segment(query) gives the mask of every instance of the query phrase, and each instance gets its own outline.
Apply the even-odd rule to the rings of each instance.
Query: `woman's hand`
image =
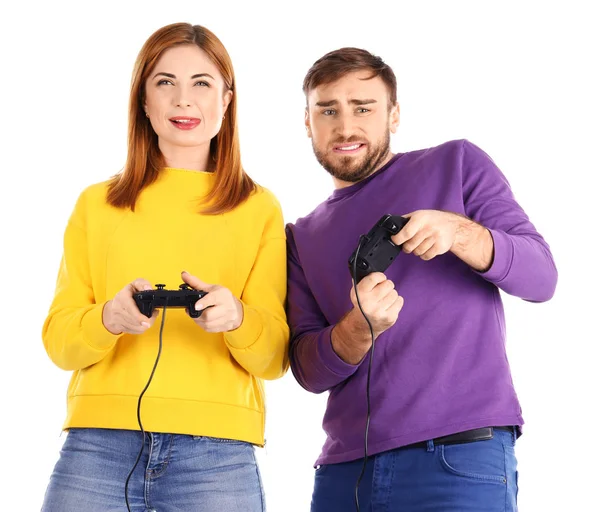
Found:
[[[216,333],[221,332],[225,332],[237,329],[241,324],[243,320],[243,307],[242,302],[233,295],[230,290],[222,286],[209,284],[202,281],[198,278],[184,271],[182,274],[183,281],[193,288],[208,293],[203,298],[196,302],[195,306],[196,310],[203,310],[201,317],[193,318],[194,322],[207,332]]]
[[[145,290],[151,290],[153,286],[146,280],[142,279],[138,279],[133,282],[128,284],[116,294],[114,298],[106,303],[103,309],[102,320],[105,328],[113,334],[119,334],[123,333],[134,334],[141,334],[150,328],[153,324],[158,314],[157,310],[154,311],[152,317],[148,318],[140,312],[133,298],[133,294]]]

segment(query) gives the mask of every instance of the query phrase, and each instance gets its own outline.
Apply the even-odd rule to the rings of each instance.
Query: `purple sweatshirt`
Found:
[[[465,140],[448,142],[437,147],[395,155],[391,161],[367,179],[336,191],[310,214],[287,226],[288,246],[288,320],[292,329],[291,366],[294,376],[306,390],[316,393],[330,391],[323,426],[328,437],[316,464],[338,463],[363,457],[366,414],[366,384],[368,356],[357,366],[343,362],[332,349],[331,334],[333,327],[352,307],[350,296],[352,282],[347,263],[359,240],[383,214],[401,215],[425,208],[461,213],[490,229],[494,243],[493,266],[485,273],[475,271],[450,252],[428,261],[402,252],[385,272],[405,301],[396,323],[376,340],[371,379],[371,418],[368,447],[370,455],[405,445],[479,427],[523,424],[520,405],[515,392],[505,350],[505,319],[499,290],[532,302],[548,301],[554,294],[558,275],[549,247],[514,198],[508,182],[489,156],[475,145]]]

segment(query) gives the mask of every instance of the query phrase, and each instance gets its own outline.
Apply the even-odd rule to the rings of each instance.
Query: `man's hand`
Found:
[[[403,244],[402,250],[408,254],[414,254],[425,260],[430,260],[436,256],[446,253],[451,249],[456,239],[460,216],[455,214],[436,210],[421,210],[402,216],[410,220],[396,235],[392,236],[392,241],[398,245]]]
[[[372,273],[361,280],[357,285],[358,297],[361,307],[371,324],[375,340],[383,332],[394,325],[403,306],[404,301],[394,288],[394,283],[386,278],[383,273]],[[370,331],[359,306],[353,285],[350,296],[354,308],[332,329],[332,344],[334,350],[342,360],[350,364],[358,364],[370,348],[372,343]]]
[[[201,316],[193,319],[195,323],[207,332],[216,333],[221,332],[225,332],[237,329],[241,324],[243,320],[243,306],[240,300],[233,295],[230,290],[222,286],[205,283],[198,278],[186,272],[182,272],[182,280],[195,289],[207,292],[208,294],[195,303],[196,310],[204,310]]]
[[[486,271],[493,262],[493,240],[490,232],[486,228],[462,215],[455,213],[433,210],[419,210],[402,216],[410,220],[396,235],[392,236],[392,241],[398,245],[403,244],[402,250],[408,254],[412,253],[424,260],[429,260],[450,251],[473,268],[479,271]]]

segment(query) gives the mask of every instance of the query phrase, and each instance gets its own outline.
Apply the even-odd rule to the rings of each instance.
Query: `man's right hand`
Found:
[[[113,299],[108,301],[103,308],[102,320],[105,328],[113,334],[119,334],[123,333],[134,334],[141,334],[151,327],[158,315],[158,310],[154,311],[152,317],[148,318],[140,312],[133,298],[133,294],[139,291],[150,290],[153,288],[150,282],[143,279],[138,279],[121,289]]]
[[[386,278],[385,274],[377,272],[369,274],[358,283],[357,289],[361,307],[371,324],[375,339],[386,330],[394,325],[403,306],[405,300],[394,290],[394,283]],[[371,334],[367,323],[359,308],[353,285],[350,296],[354,308],[338,322],[332,331],[332,344],[334,350],[342,360],[350,364],[358,365],[370,348],[372,343]]]

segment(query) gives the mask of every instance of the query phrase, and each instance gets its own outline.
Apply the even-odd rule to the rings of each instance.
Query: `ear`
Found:
[[[392,108],[389,115],[390,133],[395,134],[399,126],[400,119],[399,118],[400,114],[400,110],[399,103],[396,101],[395,105]]]
[[[223,109],[224,113],[225,113],[233,97],[233,91],[231,90],[227,90],[224,95],[223,98]]]
[[[305,110],[305,124],[307,135],[310,138],[312,138],[312,135],[310,123],[310,119],[308,109],[307,107]]]

